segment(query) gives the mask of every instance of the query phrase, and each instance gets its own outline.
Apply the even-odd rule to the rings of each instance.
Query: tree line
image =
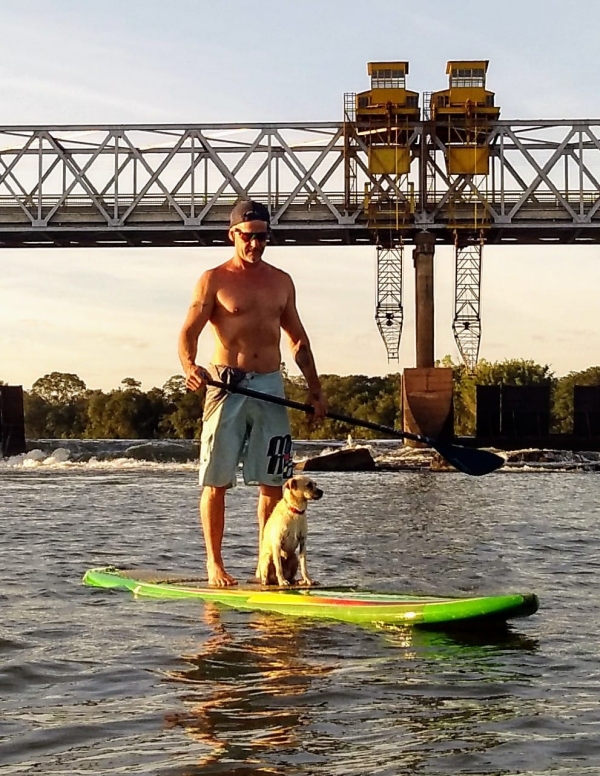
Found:
[[[185,439],[200,438],[204,391],[187,392],[183,375],[173,375],[161,386],[143,392],[140,382],[130,377],[124,378],[118,388],[110,391],[88,389],[84,381],[74,373],[52,372],[36,380],[29,391],[24,392],[26,435],[28,439],[51,438],[83,438],[136,439],[168,438]],[[447,356],[437,365],[453,368],[455,433],[462,435],[473,434],[475,429],[476,385],[549,385],[551,389],[553,432],[568,434],[572,429],[574,385],[600,385],[600,367],[596,366],[557,378],[548,366],[525,360],[516,359],[497,362],[480,361],[473,374]],[[330,407],[344,414],[383,425],[401,428],[400,373],[393,373],[382,377],[355,375],[342,376],[330,374],[320,375]],[[376,433],[327,418],[321,425],[313,425],[308,415],[300,411],[290,410],[293,437],[300,439],[345,439],[349,433],[358,438],[373,438]],[[304,379],[288,375],[284,368],[287,397],[303,403],[306,399]]]

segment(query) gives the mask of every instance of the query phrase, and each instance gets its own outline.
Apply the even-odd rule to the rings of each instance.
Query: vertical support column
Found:
[[[410,432],[440,439],[450,439],[453,435],[453,393],[452,370],[448,368],[434,368],[434,267],[435,237],[431,233],[423,232],[416,235],[413,254],[415,269],[416,343],[416,368],[404,369],[402,383],[402,400],[404,429]],[[407,441],[410,446],[419,446],[419,443]]]
[[[415,270],[416,343],[416,368],[432,368],[434,364],[434,267],[435,237],[429,231],[416,234],[413,255]]]

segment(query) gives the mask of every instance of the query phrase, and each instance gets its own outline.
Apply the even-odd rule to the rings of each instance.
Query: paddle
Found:
[[[437,441],[425,436],[405,431],[399,431],[391,427],[368,421],[359,419],[330,410],[326,412],[326,417],[352,425],[377,431],[385,435],[398,438],[409,439],[426,444],[437,452],[456,469],[464,473],[474,476],[478,476],[490,473],[501,467],[504,463],[504,458],[492,452]],[[298,410],[310,414],[314,413],[314,409],[311,405],[238,386],[230,386],[215,380],[204,380],[209,385],[248,397]]]

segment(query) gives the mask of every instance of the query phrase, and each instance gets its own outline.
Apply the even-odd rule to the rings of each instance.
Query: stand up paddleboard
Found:
[[[363,625],[374,625],[378,624],[429,627],[460,627],[467,628],[503,624],[509,619],[531,615],[538,610],[538,597],[532,593],[459,598],[455,597],[420,596],[315,587],[267,588],[255,585],[220,588],[203,586],[202,580],[142,570],[120,570],[113,567],[89,569],[82,580],[88,586],[129,590],[136,596],[159,598],[196,599],[218,603],[239,609],[272,612],[285,615],[336,620]]]

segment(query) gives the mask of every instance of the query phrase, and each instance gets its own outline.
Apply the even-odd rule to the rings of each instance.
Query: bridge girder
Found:
[[[435,234],[438,242],[453,244],[455,230],[473,230],[474,202],[485,225],[485,242],[519,244],[600,242],[600,120],[494,121],[489,132],[490,172],[483,187],[478,176],[447,174],[443,142],[427,138],[429,126],[421,121],[410,125],[411,166],[404,187],[385,185],[385,202],[371,200],[371,213],[366,212],[362,191],[382,189],[382,177],[369,174],[365,144],[355,143],[351,150],[355,172],[352,191],[347,190],[344,172],[345,147],[343,122],[245,124],[18,127],[0,127],[0,247],[111,245],[219,245],[226,241],[228,211],[237,199],[248,196],[268,204],[273,216],[273,242],[284,245],[378,244],[377,230],[385,230],[389,244],[412,240],[417,232],[427,229]],[[422,165],[428,165],[428,175],[422,175]],[[426,191],[419,183],[428,180]]]

